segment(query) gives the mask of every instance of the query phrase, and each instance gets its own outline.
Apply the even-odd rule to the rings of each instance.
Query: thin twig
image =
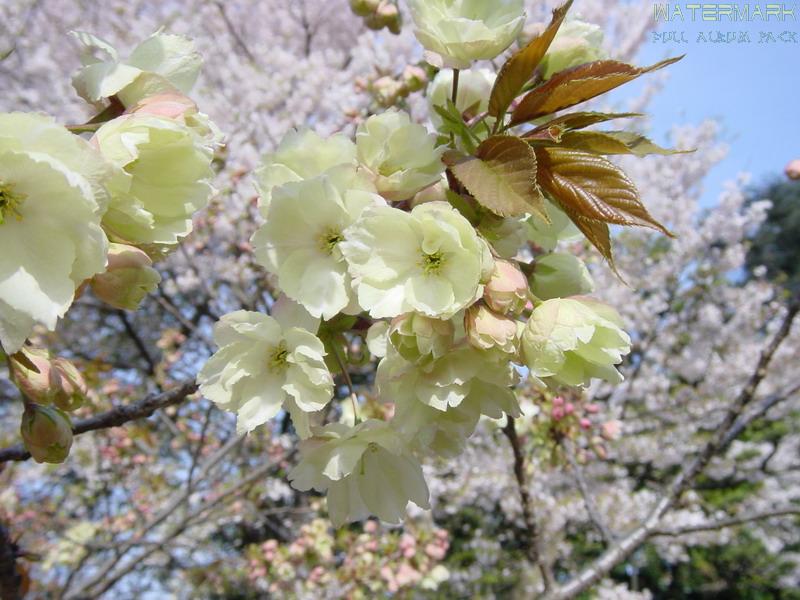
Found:
[[[675,528],[656,529],[650,534],[653,536],[662,536],[675,537],[687,534],[708,531],[714,531],[725,528],[776,517],[795,515],[800,515],[800,506],[795,506],[758,512],[758,513],[703,523]]]
[[[610,544],[617,538],[605,522],[599,511],[585,479],[582,469],[576,458],[572,442],[564,437],[561,442],[584,501],[587,512],[591,521],[600,533],[606,545]]]
[[[120,426],[134,420],[151,416],[155,411],[181,402],[197,390],[197,384],[193,382],[186,382],[169,391],[149,395],[144,399],[137,403],[121,406],[88,418],[77,421],[73,424],[73,435],[79,435],[91,431]],[[23,461],[29,459],[31,456],[20,443],[0,450],[0,463],[11,461]]]

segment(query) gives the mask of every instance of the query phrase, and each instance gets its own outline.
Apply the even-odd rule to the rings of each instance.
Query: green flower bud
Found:
[[[136,310],[145,296],[156,289],[161,280],[159,273],[151,267],[152,261],[145,252],[135,247],[122,244],[111,243],[109,247],[107,271],[92,278],[91,287],[94,294],[105,303],[116,308],[126,310]]]
[[[594,283],[584,263],[574,255],[563,253],[551,253],[536,259],[534,266],[534,271],[530,281],[533,294],[541,300],[547,300],[553,298],[560,298],[591,293],[594,289]]]
[[[69,454],[73,438],[71,422],[68,415],[57,407],[30,404],[26,406],[22,419],[20,430],[23,441],[26,448],[38,463],[62,463]]]
[[[380,0],[350,0],[349,4],[352,11],[355,15],[362,17],[366,17],[376,12],[380,3]]]
[[[83,377],[74,365],[69,361],[63,358],[55,358],[51,363],[51,368],[49,374],[52,398],[52,402],[60,409],[66,411],[73,411],[83,405],[88,395],[88,387]]]
[[[389,332],[389,339],[394,347],[403,358],[414,363],[430,358],[436,359],[444,355],[452,346],[455,330],[451,321],[432,318],[415,313],[409,313],[393,319]]]

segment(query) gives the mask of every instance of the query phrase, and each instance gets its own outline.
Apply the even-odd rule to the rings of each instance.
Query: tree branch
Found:
[[[73,435],[79,435],[91,431],[121,426],[128,422],[150,416],[159,409],[180,403],[190,395],[197,391],[198,385],[193,382],[186,382],[173,389],[162,393],[152,394],[137,403],[119,406],[103,413],[77,421],[73,425]],[[0,450],[0,463],[11,461],[26,461],[31,456],[21,443]]]
[[[757,513],[694,525],[687,526],[676,528],[655,529],[650,536],[662,536],[675,537],[691,533],[717,530],[756,521],[777,517],[795,515],[800,515],[800,506],[795,506],[766,511],[762,511]]]
[[[21,598],[20,587],[20,577],[17,571],[16,560],[18,553],[16,545],[11,539],[8,531],[4,524],[0,521],[0,600],[18,600]]]
[[[767,374],[767,369],[775,353],[785,338],[789,335],[794,320],[800,309],[800,303],[796,299],[790,305],[779,329],[762,353],[753,372],[737,397],[731,405],[716,432],[693,460],[689,461],[669,485],[644,522],[601,555],[588,567],[566,584],[545,594],[546,600],[561,600],[574,597],[590,588],[607,574],[657,531],[661,519],[702,470],[706,467],[711,458],[731,441],[729,434],[735,427],[737,421],[752,400],[759,385]]]
[[[507,416],[507,424],[503,427],[503,432],[509,440],[512,449],[514,460],[513,468],[519,492],[523,518],[528,537],[526,544],[527,555],[530,563],[539,567],[544,581],[545,591],[550,590],[554,584],[554,575],[540,553],[541,538],[534,513],[525,475],[525,461],[512,417]]]

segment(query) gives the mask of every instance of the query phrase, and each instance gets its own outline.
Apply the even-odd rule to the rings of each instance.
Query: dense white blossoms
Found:
[[[314,437],[301,443],[301,460],[288,476],[294,488],[303,491],[314,489],[327,493],[329,515],[335,527],[374,515],[387,522],[399,523],[404,516],[409,501],[422,508],[429,508],[429,493],[419,463],[411,455],[402,439],[387,423],[375,420],[368,420],[352,428],[338,423],[331,423],[316,433]]]
[[[275,151],[264,156],[261,165],[255,172],[256,186],[260,195],[260,207],[264,218],[271,198],[273,188],[291,181],[299,181],[319,176],[332,167],[344,164],[355,164],[356,146],[352,141],[342,134],[337,134],[325,139],[311,130],[302,129],[289,132],[280,143]]]
[[[437,147],[436,136],[429,133],[422,125],[412,122],[408,113],[396,110],[389,110],[381,114],[372,116],[359,126],[356,136],[357,156],[360,165],[373,177],[377,190],[387,199],[393,201],[406,200],[422,189],[438,181],[445,168],[440,159],[446,147]]]
[[[209,181],[213,174],[211,163],[213,157],[212,140],[201,135],[180,121],[159,116],[137,113],[124,115],[106,123],[97,131],[93,139],[105,157],[120,169],[120,173],[109,186],[113,196],[103,222],[106,231],[118,241],[142,245],[172,246],[191,231],[193,214],[206,205],[212,191]]]
[[[522,337],[522,354],[532,376],[550,383],[576,386],[588,384],[593,377],[615,383],[622,382],[622,377],[615,367],[630,351],[631,339],[623,330],[620,317],[612,307],[588,298],[557,298],[542,302],[532,313],[525,327]]]
[[[255,252],[260,263],[277,274],[282,291],[305,307],[313,316],[330,319],[353,303],[350,278],[340,245],[345,239],[345,230],[356,221],[366,207],[384,205],[382,198],[374,193],[374,187],[351,166],[341,165],[318,177],[302,181],[286,183],[274,189],[266,216],[266,222],[253,237]]]
[[[83,46],[82,60],[84,65],[73,77],[73,85],[80,96],[89,102],[96,102],[116,95],[125,106],[131,106],[143,98],[158,94],[176,92],[188,93],[197,79],[202,63],[201,57],[194,49],[193,41],[185,37],[157,32],[138,45],[126,59],[121,59],[116,49],[107,42],[91,34],[83,32],[72,33]]]
[[[433,66],[467,69],[474,60],[490,60],[502,53],[516,38],[524,25],[525,17],[523,0],[410,0],[410,6],[415,26],[415,35],[426,50],[426,58]]]
[[[460,112],[476,116],[486,111],[488,107],[490,94],[496,78],[495,73],[488,69],[482,68],[480,69],[469,69],[460,71],[458,93],[456,106]],[[438,128],[442,125],[442,117],[435,111],[434,106],[444,107],[452,96],[453,71],[449,69],[443,69],[438,72],[429,86],[426,94],[431,122]]]
[[[53,331],[59,318],[63,316],[71,304],[77,287],[82,281],[105,269],[107,240],[99,224],[108,199],[102,184],[112,170],[87,142],[75,136],[48,117],[30,114],[0,114],[0,342],[7,353],[16,352],[38,323]]]
[[[214,329],[214,340],[220,349],[210,358],[198,376],[201,392],[223,409],[237,413],[237,430],[241,433],[250,431],[275,416],[282,408],[289,411],[300,435],[308,433],[306,416],[301,413],[319,411],[331,400],[334,383],[324,361],[326,352],[321,341],[310,331],[294,326],[290,321],[254,312],[242,310],[223,316]]]
[[[341,247],[350,268],[360,305],[374,317],[394,317],[413,310],[432,317],[448,318],[475,301],[482,293],[481,281],[493,264],[487,246],[477,235],[472,225],[450,205],[443,202],[431,202],[417,206],[409,213],[390,207],[377,207],[366,210],[359,221],[349,228]]]

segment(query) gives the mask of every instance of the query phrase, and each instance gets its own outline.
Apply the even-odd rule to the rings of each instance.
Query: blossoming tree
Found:
[[[54,546],[36,546],[52,569],[34,570],[34,585],[72,597],[95,597],[116,586],[131,590],[175,586],[157,576],[134,582],[131,573],[184,571],[181,595],[191,586],[217,593],[235,588],[238,575],[225,565],[225,550],[195,541],[213,536],[247,547],[249,586],[274,593],[353,595],[406,588],[475,591],[473,576],[444,568],[450,534],[435,525],[473,505],[495,510],[494,527],[522,550],[512,583],[544,597],[567,598],[594,587],[645,544],[764,519],[780,531],[763,530],[775,546],[792,543],[781,526],[797,509],[791,458],[774,473],[750,466],[765,488],[788,489],[788,499],[756,492],[723,515],[707,515],[701,481],[726,477],[753,425],[783,417],[798,388],[789,373],[797,302],[782,300],[766,280],[736,287],[724,277],[743,262],[742,240],[766,208],[758,203],[742,214],[742,195],[730,190],[717,212],[698,221],[690,188],[715,159],[708,131],[678,136],[679,148],[698,147],[701,159],[672,155],[634,130],[597,130],[595,126],[640,115],[599,108],[603,93],[675,62],[673,58],[643,69],[606,56],[600,27],[567,18],[572,2],[556,7],[549,22],[527,28],[524,2],[420,1],[409,2],[407,28],[393,2],[355,1],[328,22],[308,3],[289,3],[279,14],[295,34],[269,66],[293,73],[269,90],[271,73],[231,19],[237,4],[210,3],[232,50],[212,53],[204,91],[220,128],[189,99],[202,64],[189,38],[157,31],[126,54],[93,34],[76,33],[83,64],[71,83],[94,112],[82,124],[65,126],[35,113],[25,97],[0,117],[0,227],[5,277],[0,284],[0,339],[15,397],[4,419],[19,419],[21,441],[0,451],[3,463],[28,459],[79,470],[80,495],[61,470],[56,488],[43,493],[21,475],[5,493],[12,533],[2,529],[2,593],[15,598],[28,588],[28,540],[15,541],[14,528],[35,520],[34,502],[43,502],[64,534]],[[343,80],[330,82],[333,97],[356,82],[356,93],[319,109],[311,99],[325,95],[323,81],[344,65]],[[633,178],[650,190],[669,230],[644,207]],[[570,528],[581,524],[597,539],[598,551],[584,552]],[[764,461],[791,450],[795,437],[773,438]],[[621,232],[612,255],[612,225],[646,227],[659,233]],[[388,34],[365,34],[354,49],[348,35],[362,25]],[[251,75],[239,96],[228,80],[243,71]],[[406,527],[404,534],[373,522],[337,529],[369,518]],[[254,166],[249,149],[266,145],[271,150]],[[34,536],[49,538],[57,528],[40,522]],[[644,169],[628,159],[662,154]],[[257,201],[242,175],[252,167]],[[386,560],[379,568],[364,561],[372,552]],[[12,79],[24,90],[30,76],[23,71]],[[334,554],[348,553],[343,568],[334,567]]]

